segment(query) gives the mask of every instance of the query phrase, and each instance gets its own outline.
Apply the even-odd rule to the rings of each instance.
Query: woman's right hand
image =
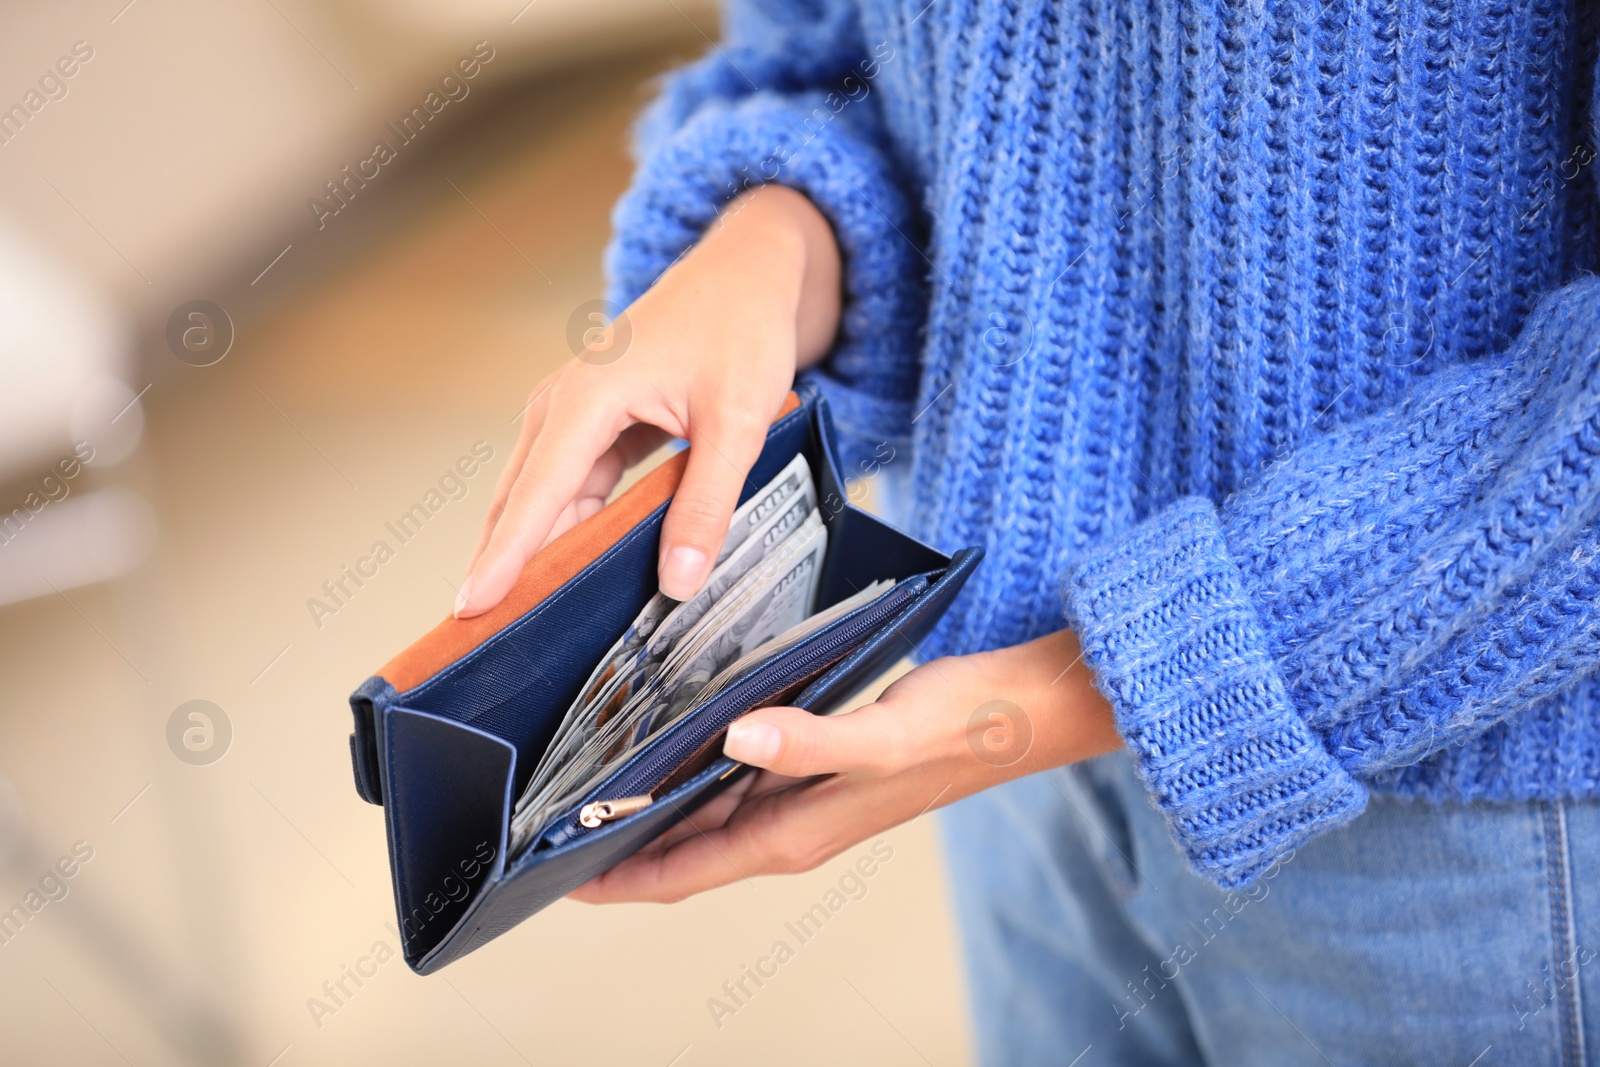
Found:
[[[454,609],[457,618],[478,616],[503,600],[529,559],[549,541],[602,507],[624,471],[674,436],[690,441],[689,463],[663,523],[659,568],[662,593],[686,600],[704,584],[725,536],[742,487],[798,370],[819,360],[834,340],[840,309],[840,257],[827,221],[803,195],[781,186],[761,186],[732,201],[700,241],[604,331],[592,348],[542,381],[530,397],[517,447],[503,472]],[[619,359],[600,357],[618,340],[629,345]]]

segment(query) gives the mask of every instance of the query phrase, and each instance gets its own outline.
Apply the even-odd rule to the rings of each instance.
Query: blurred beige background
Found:
[[[446,612],[495,476],[481,476],[319,628],[306,604],[480,439],[504,462],[528,387],[565,357],[568,315],[598,293],[609,206],[627,183],[626,131],[655,73],[704,51],[717,34],[715,11],[689,0],[249,1],[110,0],[7,8],[0,16],[0,110],[20,102],[81,40],[94,54],[0,144],[0,515],[37,506],[0,547],[0,912],[38,892],[51,899],[19,931],[0,931],[0,1062],[92,1064],[610,1063],[966,1063],[968,1052],[959,974],[934,825],[926,819],[885,836],[894,856],[856,899],[720,1027],[707,1006],[831,887],[865,845],[805,877],[742,883],[678,906],[593,909],[563,902],[434,978],[416,978],[398,957],[381,812],[355,798],[347,748],[347,691]],[[481,41],[494,50],[480,77],[319,231],[307,204]],[[233,347],[212,367],[181,363],[162,336],[173,308],[199,298],[220,304],[235,325]],[[221,707],[233,734],[220,761],[191,766],[168,747],[168,717],[195,698]],[[314,1018],[307,1001],[372,954],[396,953],[329,1014]],[[69,478],[56,466],[88,439],[96,459]],[[44,877],[77,849],[72,878]]]

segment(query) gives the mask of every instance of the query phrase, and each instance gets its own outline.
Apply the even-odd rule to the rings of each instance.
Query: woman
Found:
[[[1596,18],[1574,4],[1272,0],[1203,3],[748,0],[728,11],[725,42],[669,80],[639,129],[640,171],[616,213],[608,274],[633,336],[623,359],[574,360],[536,390],[457,607],[463,617],[488,609],[547,539],[598,509],[623,470],[673,434],[691,441],[689,468],[663,528],[660,588],[682,598],[704,581],[763,433],[798,372],[829,395],[851,467],[876,477],[900,522],[934,545],[985,544],[987,560],[906,675],[866,709],[830,720],[779,707],[754,713],[730,731],[725,751],[767,773],[577,894],[586,901],[675,900],[749,874],[804,870],[927,809],[953,804],[944,821],[985,1061],[1129,1063],[1577,1063],[1600,1047],[1594,956],[1600,941],[1600,479],[1600,293],[1591,133]],[[1015,743],[998,753],[968,742],[992,723]]]

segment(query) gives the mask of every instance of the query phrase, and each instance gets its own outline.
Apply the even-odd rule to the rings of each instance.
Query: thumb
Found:
[[[795,707],[772,707],[759,709],[730,724],[723,753],[731,759],[790,777],[845,773],[889,774],[901,769],[903,744],[898,723],[886,707],[868,705],[847,714],[823,717]]]

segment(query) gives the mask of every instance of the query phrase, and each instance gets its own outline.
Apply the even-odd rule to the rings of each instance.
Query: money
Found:
[[[636,741],[639,720],[663,697],[679,694],[686,652],[699,649],[703,659],[688,664],[695,672],[690,680],[703,684],[707,655],[727,655],[728,641],[709,646],[707,628],[728,625],[724,601],[745,603],[761,583],[751,577],[766,563],[772,564],[764,575],[797,550],[796,534],[822,530],[809,463],[798,454],[782,471],[736,510],[711,575],[697,595],[681,603],[657,593],[596,665],[562,719],[515,805],[514,840],[538,820],[539,812],[613,762]],[[752,634],[772,627],[752,618],[739,623]],[[813,593],[820,554],[811,567]]]
[[[513,820],[513,840],[519,843],[532,837],[537,827],[573,804],[620,761],[633,753],[652,735],[657,726],[683,711],[720,670],[806,618],[809,614],[826,549],[827,534],[819,512],[813,509],[801,526],[778,544],[771,554],[730,589],[668,655],[655,677],[607,722],[599,726],[548,780],[532,784],[528,801]]]
[[[801,529],[794,533],[793,540],[752,574],[708,615],[696,636],[676,649],[663,668],[662,699],[657,701],[649,713],[641,717],[634,736],[637,743],[647,738],[657,723],[674,720],[722,670],[751,651],[799,623],[809,614],[826,548],[826,530],[817,511],[813,510]]]
[[[580,708],[594,703],[607,682],[634,660],[639,650],[657,634],[663,622],[672,619],[670,631],[653,642],[656,649],[670,643],[706,611],[705,605],[734,583],[751,565],[748,551],[739,553],[756,531],[770,539],[774,518],[791,498],[807,501],[804,512],[815,506],[815,493],[809,467],[803,456],[797,455],[776,477],[735,511],[708,584],[692,600],[680,603],[657,592],[621,638],[609,650],[581,690]]]
[[[699,594],[680,604],[658,595],[619,641],[588,687],[591,695],[569,711],[530,781],[530,788],[519,800],[518,808],[525,807],[555,764],[573,759],[573,752],[582,750],[657,677],[668,652],[704,617],[714,603],[732,588],[816,508],[809,473],[803,465],[780,474],[779,485],[754,497],[747,505],[750,522],[736,515],[733,527],[740,532]],[[612,740],[605,757],[614,756],[627,739],[624,733],[608,730],[603,736]],[[662,616],[661,605],[674,605]]]
[[[830,607],[809,617],[778,636],[762,644],[722,670],[701,692],[694,704],[701,705],[736,681],[751,668],[763,661],[782,654],[830,624],[873,601],[896,585],[893,580],[886,579],[877,581]],[[670,725],[673,719],[662,725]]]
[[[770,513],[767,520],[728,558],[714,570],[703,589],[693,597],[677,605],[631,662],[623,666],[617,679],[596,703],[595,722],[602,725],[666,670],[669,656],[686,645],[688,636],[700,630],[712,607],[737,596],[741,585],[761,562],[771,556],[812,515],[817,514],[814,495],[808,479],[795,496]]]
[[[797,493],[804,493],[815,499],[814,484],[809,465],[802,454],[797,456],[770,482],[737,509],[733,517],[727,537],[719,554],[718,565],[730,557],[734,550],[744,543],[749,534],[762,525],[784,502]]]
[[[617,765],[687,708],[718,673],[806,619],[810,614],[827,548],[827,529],[814,506],[797,528],[771,543],[772,547],[685,632],[629,700],[603,723],[597,723],[578,748],[526,791],[526,801],[512,823],[512,841],[518,850],[537,835],[543,824],[574,804]]]
[[[681,603],[663,622],[646,646],[652,659],[662,658],[671,649],[760,562],[767,557],[805,522],[808,516],[816,512],[816,500],[808,482],[797,496],[772,512],[763,527],[740,547],[738,551],[715,569],[705,585],[694,597]]]

